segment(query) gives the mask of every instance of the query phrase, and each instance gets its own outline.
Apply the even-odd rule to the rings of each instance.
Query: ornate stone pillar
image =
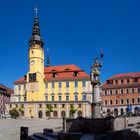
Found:
[[[94,97],[93,100],[93,118],[101,118],[101,108],[100,95],[100,86],[99,85],[95,85],[93,91],[94,96],[92,97]]]
[[[91,110],[92,118],[101,118],[101,106],[100,95],[101,97],[100,92],[100,88],[101,84],[100,77],[100,69],[102,66],[103,51],[102,53],[101,51],[100,61],[99,58],[95,58],[93,65],[91,68],[90,79],[91,77],[92,92],[92,99]]]

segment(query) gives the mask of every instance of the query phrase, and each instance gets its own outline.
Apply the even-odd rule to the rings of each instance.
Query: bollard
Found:
[[[20,140],[27,140],[28,136],[28,127],[21,127],[20,132]]]

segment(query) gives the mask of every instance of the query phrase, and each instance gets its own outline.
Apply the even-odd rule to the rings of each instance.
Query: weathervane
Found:
[[[37,5],[35,9],[34,7],[34,9],[36,15],[36,19],[38,16],[38,9]]]

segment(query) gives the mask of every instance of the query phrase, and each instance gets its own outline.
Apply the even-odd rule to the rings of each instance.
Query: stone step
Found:
[[[36,137],[31,135],[32,136],[28,136],[28,140],[40,140],[40,139]]]
[[[94,134],[87,134],[83,135],[80,139],[81,140],[94,140]]]
[[[36,134],[32,135],[40,140],[58,140],[58,139],[51,137],[47,135],[45,135],[42,133],[34,133]]]
[[[34,134],[33,135],[33,136],[40,139],[41,140],[48,140],[47,136],[43,135],[43,133],[36,133]]]
[[[65,132],[67,133],[63,132],[60,132],[59,135],[59,140],[80,140],[81,136],[82,138],[82,133],[80,132]]]
[[[58,133],[49,133],[44,135],[46,135],[46,136],[56,139],[60,138],[59,137]]]
[[[43,134],[46,135],[50,133],[53,133],[53,129],[46,128],[44,129],[43,130]]]

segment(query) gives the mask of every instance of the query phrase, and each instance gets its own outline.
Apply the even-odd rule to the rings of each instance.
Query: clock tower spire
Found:
[[[44,47],[44,42],[40,34],[39,20],[38,17],[38,9],[37,7],[33,10],[35,10],[35,17],[32,30],[32,34],[29,40],[29,51],[28,49],[29,57],[29,70],[26,77],[27,77],[26,82],[28,83],[27,86],[27,101],[37,101],[44,100],[45,87],[44,80],[44,50],[43,45]]]
[[[32,31],[32,35],[29,40],[29,45],[30,47],[35,45],[36,44],[40,45],[43,49],[43,47],[44,43],[42,37],[40,35],[39,19],[38,18],[38,8],[37,7],[34,9],[36,14],[33,26]]]

